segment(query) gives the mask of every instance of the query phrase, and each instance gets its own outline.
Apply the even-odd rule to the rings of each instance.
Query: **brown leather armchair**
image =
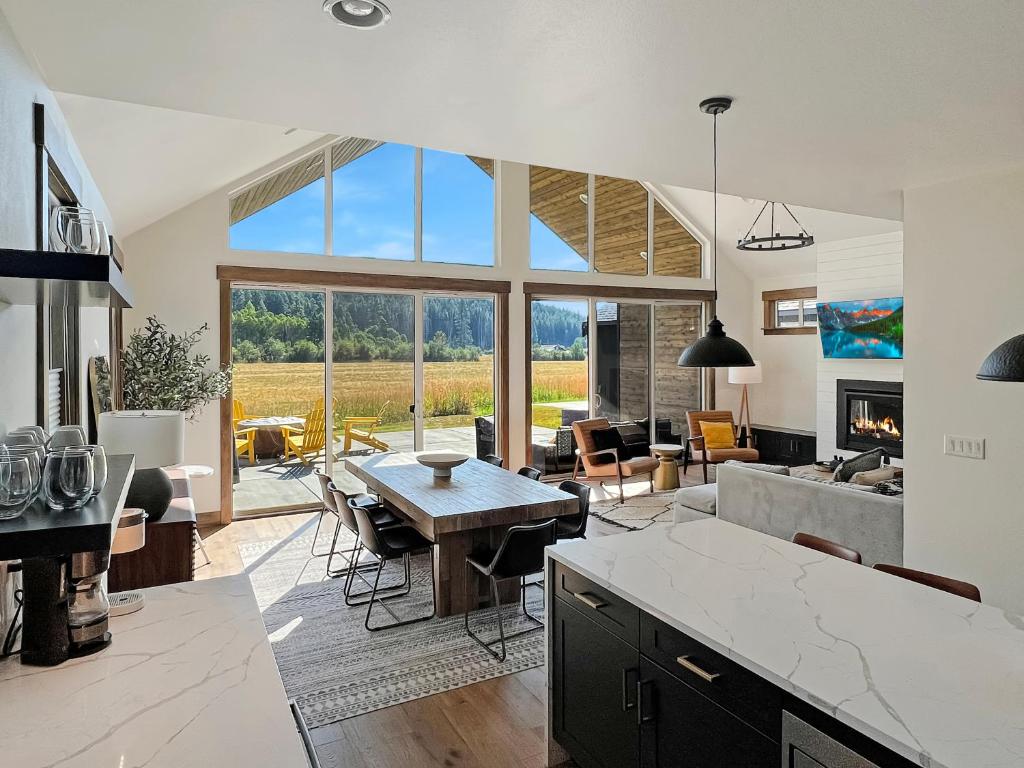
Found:
[[[708,482],[708,465],[722,463],[729,460],[748,461],[759,461],[758,449],[744,447],[722,448],[705,450],[699,422],[725,422],[732,425],[734,438],[738,432],[731,411],[688,411],[686,415],[690,433],[684,454],[684,475],[691,462],[699,462],[702,467],[704,484]]]
[[[582,463],[587,479],[616,478],[619,489],[620,502],[624,500],[623,483],[625,478],[638,476],[649,475],[650,488],[653,493],[653,474],[659,463],[657,459],[649,456],[629,458],[620,457],[616,448],[597,449],[592,433],[597,430],[610,428],[610,423],[605,417],[576,421],[571,426],[577,442],[576,459],[573,474],[573,480],[577,478]]]

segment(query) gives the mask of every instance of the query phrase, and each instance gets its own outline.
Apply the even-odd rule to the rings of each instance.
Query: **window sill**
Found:
[[[804,327],[780,328],[762,328],[764,335],[813,335],[817,334],[817,328],[812,326]]]

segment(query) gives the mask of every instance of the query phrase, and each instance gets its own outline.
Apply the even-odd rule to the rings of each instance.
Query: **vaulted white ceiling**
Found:
[[[363,136],[696,188],[710,188],[710,121],[695,105],[707,95],[731,94],[736,104],[720,121],[722,191],[886,218],[901,218],[901,189],[1024,163],[1024,4],[1013,0],[901,2],[882,0],[791,2],[780,0],[521,0],[515,3],[486,0],[390,0],[393,21],[373,33],[350,30],[329,22],[318,0],[133,0],[90,0],[0,0],[0,4],[25,48],[33,53],[53,90],[325,133]]]
[[[68,94],[56,95],[78,146],[114,217],[117,236],[122,239],[156,220],[315,140],[320,134],[305,131]]]

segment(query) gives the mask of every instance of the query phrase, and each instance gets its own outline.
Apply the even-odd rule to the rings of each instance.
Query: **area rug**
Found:
[[[499,664],[466,635],[461,615],[370,633],[364,627],[366,607],[346,607],[343,597],[343,579],[324,579],[326,558],[311,558],[312,526],[300,529],[294,537],[242,544],[237,548],[254,588],[288,697],[295,699],[309,726],[322,726],[389,706],[543,665],[545,652],[542,630],[509,641],[507,661]],[[390,607],[403,619],[430,612],[429,561],[426,556],[414,557],[412,594],[391,602]],[[471,615],[472,628],[487,639],[498,636],[494,609],[483,609]],[[526,628],[526,620],[512,607],[504,608],[506,634]],[[534,616],[543,614],[543,596],[539,588],[529,588],[528,605]],[[384,574],[388,583],[397,583],[403,575],[400,561],[388,564]],[[374,623],[392,620],[378,605],[374,610]],[[326,533],[322,531],[317,549],[324,550],[330,543]],[[339,541],[339,549],[350,546],[351,536]]]
[[[630,530],[642,530],[656,523],[673,522],[672,508],[675,490],[626,497],[625,501],[621,502],[616,498],[599,501],[591,501],[590,515],[614,526]]]

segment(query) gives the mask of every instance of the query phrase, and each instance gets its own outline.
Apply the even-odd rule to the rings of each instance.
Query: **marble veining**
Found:
[[[565,542],[548,549],[549,555],[654,615],[925,768],[1005,768],[1024,765],[1024,621],[1021,617],[863,567],[724,521],[711,519],[584,541]]]
[[[147,589],[145,607],[138,613],[110,620],[115,642],[105,651],[52,668],[29,667],[12,658],[0,664],[0,736],[4,756],[0,763],[27,768],[183,768],[187,766],[264,766],[306,768],[305,750],[297,733],[259,611],[247,577],[237,576]]]

